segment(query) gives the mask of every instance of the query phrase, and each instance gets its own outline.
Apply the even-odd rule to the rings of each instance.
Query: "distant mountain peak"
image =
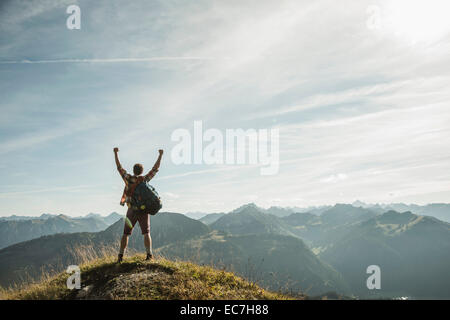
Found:
[[[285,217],[290,215],[296,211],[292,210],[294,209],[277,206],[271,206],[271,207],[265,210],[264,209],[265,213],[271,214],[280,217]]]
[[[121,218],[122,215],[116,212],[114,212],[110,213],[107,217],[111,217],[120,216]]]
[[[86,215],[87,218],[96,217],[101,217],[101,215],[97,213],[88,213],[90,214]]]
[[[46,219],[57,216],[58,215],[52,214],[44,213],[40,215],[39,218],[42,219]]]
[[[384,224],[407,224],[416,219],[418,216],[410,212],[411,211],[400,212],[393,210],[389,210],[378,217],[378,221]]]
[[[264,209],[259,207],[254,203],[249,203],[244,205],[243,205],[232,211],[231,213],[236,213],[241,212],[248,209],[256,210],[260,212],[264,212]]]
[[[272,206],[268,209],[275,209],[288,210],[292,210],[281,206]]]
[[[354,206],[351,204],[340,203],[336,203],[334,206],[334,208],[349,208]]]
[[[252,202],[253,203],[249,203],[242,206],[243,207],[251,207],[258,208],[258,206],[256,204]]]
[[[352,205],[356,207],[365,207],[366,205],[367,204],[359,200],[357,200],[353,202]]]
[[[411,211],[399,212],[400,211],[390,210],[382,214],[382,216],[415,216]]]

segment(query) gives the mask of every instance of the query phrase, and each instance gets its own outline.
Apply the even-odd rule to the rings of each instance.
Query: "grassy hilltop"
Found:
[[[161,257],[149,262],[144,261],[144,257],[139,254],[130,258],[126,258],[122,264],[116,264],[114,257],[98,259],[80,266],[81,272],[81,290],[69,290],[66,286],[66,282],[69,275],[64,272],[41,282],[18,289],[3,290],[0,294],[0,299],[53,299],[79,299],[134,300],[201,299],[292,299],[292,297],[264,290],[257,285],[244,280],[232,273],[206,266],[200,266],[193,263],[168,260]]]

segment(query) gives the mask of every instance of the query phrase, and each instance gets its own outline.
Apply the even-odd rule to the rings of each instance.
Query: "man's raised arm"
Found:
[[[113,150],[114,152],[116,165],[118,170],[120,171],[121,167],[122,169],[118,156],[119,149],[116,146]]]
[[[153,167],[145,176],[146,180],[148,180],[152,179],[157,172],[158,172],[160,165],[163,153],[163,151],[164,150],[160,149],[158,158]]]

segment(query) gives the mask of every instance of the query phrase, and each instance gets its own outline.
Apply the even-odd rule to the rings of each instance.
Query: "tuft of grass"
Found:
[[[110,256],[89,262],[80,266],[81,274],[81,289],[69,290],[66,285],[68,274],[62,273],[24,288],[16,289],[0,289],[0,299],[36,300],[73,299],[158,300],[184,299],[201,300],[210,300],[225,299],[244,300],[262,299],[267,300],[292,299],[292,297],[284,294],[272,292],[263,289],[254,283],[245,280],[228,271],[215,269],[209,266],[200,266],[191,262],[175,261],[159,257],[152,261],[145,261],[143,255],[137,255],[126,259],[120,264],[115,263],[115,257]]]

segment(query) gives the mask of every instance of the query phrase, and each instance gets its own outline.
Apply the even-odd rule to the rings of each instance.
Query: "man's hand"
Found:
[[[163,150],[161,149],[159,150],[158,150],[160,155],[163,155]]]
[[[117,147],[116,146],[113,150],[115,154],[116,153],[119,152],[119,148]]]

